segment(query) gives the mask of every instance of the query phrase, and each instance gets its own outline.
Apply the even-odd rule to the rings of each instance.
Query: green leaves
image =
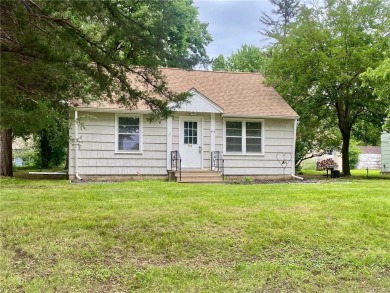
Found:
[[[386,104],[387,104],[386,115],[387,113],[387,118],[385,123],[383,126],[383,131],[390,132],[390,101],[389,103],[390,97],[390,58],[386,58],[379,66],[374,69],[370,68],[364,73],[360,76],[363,81],[363,85],[372,90],[379,100]]]
[[[234,53],[230,56],[225,59],[223,55],[219,55],[216,59],[214,59],[212,67],[213,71],[228,71],[251,72],[264,72],[267,61],[267,59],[263,52],[258,48],[254,46],[245,44]]]
[[[1,64],[2,85],[1,90],[1,107],[4,114],[0,119],[1,128],[13,128],[15,133],[37,131],[50,125],[58,116],[56,110],[59,102],[77,97],[86,102],[108,99],[131,109],[142,99],[159,116],[165,117],[169,113],[168,102],[176,103],[183,100],[183,96],[172,93],[167,87],[163,78],[157,69],[160,66],[174,66],[184,68],[191,68],[199,63],[204,63],[209,61],[204,47],[212,40],[207,31],[207,24],[201,23],[197,18],[197,10],[189,0],[162,1],[156,0],[144,1],[130,0],[80,1],[76,0],[60,1],[41,0],[37,1],[17,1],[5,0],[0,3],[2,13]],[[134,80],[129,80],[129,73],[145,85],[145,89],[134,87]],[[44,108],[47,115],[37,115]],[[28,120],[30,128],[25,127]]]
[[[297,20],[289,26],[289,35],[277,37],[277,43],[272,48],[272,58],[267,68],[266,75],[270,83],[276,85],[279,93],[290,103],[300,116],[301,124],[306,125],[313,130],[300,138],[304,141],[315,139],[324,150],[327,146],[327,137],[325,131],[318,131],[323,123],[328,129],[337,126],[343,138],[343,157],[348,157],[348,150],[349,140],[355,124],[360,121],[378,124],[384,123],[383,116],[390,99],[377,98],[382,89],[371,90],[363,85],[361,75],[370,68],[377,68],[389,54],[389,37],[387,31],[389,26],[390,8],[388,1],[362,0],[354,2],[344,0],[326,1],[323,7],[315,8],[302,8]],[[348,159],[342,162],[345,166],[344,173],[349,174]],[[313,116],[318,121],[313,128]],[[315,136],[311,134],[318,132]]]

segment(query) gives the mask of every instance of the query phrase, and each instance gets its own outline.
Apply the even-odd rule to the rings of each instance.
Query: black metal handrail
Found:
[[[224,162],[223,153],[219,151],[214,151],[212,152],[211,153],[210,162],[211,166],[211,170],[216,171],[218,171],[222,172],[222,176],[224,176]]]
[[[174,170],[179,171],[179,181],[181,181],[181,162],[182,162],[180,154],[178,150],[174,151],[171,151],[171,170]]]

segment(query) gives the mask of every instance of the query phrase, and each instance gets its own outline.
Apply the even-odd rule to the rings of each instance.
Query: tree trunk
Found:
[[[8,176],[13,177],[12,151],[12,129],[2,129],[0,133],[0,175],[3,176]]]
[[[52,149],[50,145],[50,142],[47,133],[47,132],[45,129],[40,132],[40,144],[41,164],[41,169],[47,169],[49,168],[50,160]]]
[[[351,135],[350,131],[342,131],[342,171],[344,176],[349,176],[351,175],[350,171],[349,156],[350,136]]]

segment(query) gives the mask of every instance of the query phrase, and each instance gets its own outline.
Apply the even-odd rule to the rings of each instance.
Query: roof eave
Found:
[[[223,117],[230,118],[249,118],[268,119],[291,119],[298,120],[300,116],[296,115],[291,115],[293,116],[287,115],[265,115],[241,114],[222,114]]]
[[[130,109],[122,108],[103,108],[95,107],[75,106],[74,109],[75,111],[86,112],[96,112],[115,113],[131,113],[144,114],[148,114],[152,112],[151,110]]]

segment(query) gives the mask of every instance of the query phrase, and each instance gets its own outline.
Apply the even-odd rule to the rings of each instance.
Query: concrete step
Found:
[[[176,182],[183,183],[223,183],[223,178],[221,177],[187,177],[183,178],[183,176],[181,181],[180,182],[178,177],[177,179],[178,181]]]
[[[213,178],[217,178],[221,177],[221,174],[196,174],[182,173],[181,176],[183,178]],[[176,173],[176,177],[180,176],[180,174],[178,173]]]
[[[223,183],[223,178],[220,172],[207,170],[182,170],[181,175],[181,181],[179,181],[180,176],[180,172],[178,171],[175,172],[176,180],[177,182],[182,183]]]
[[[200,184],[222,184],[225,182],[221,181],[198,181],[186,180],[182,181],[184,180],[176,182],[179,183],[183,183]]]

